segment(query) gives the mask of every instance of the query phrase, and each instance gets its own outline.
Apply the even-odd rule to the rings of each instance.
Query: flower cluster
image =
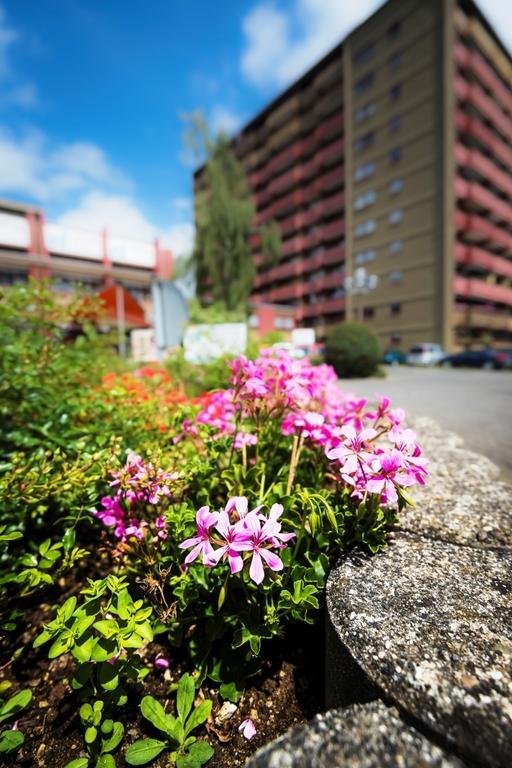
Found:
[[[276,354],[268,351],[253,361],[241,356],[232,362],[232,388],[215,392],[201,399],[195,425],[209,425],[215,436],[232,435],[234,449],[244,449],[259,442],[258,426],[266,419],[280,424],[281,433],[285,436],[297,435],[301,442],[318,448],[340,467],[336,477],[350,488],[354,497],[363,499],[366,493],[378,495],[382,504],[389,504],[398,502],[399,490],[415,484],[424,484],[427,473],[426,464],[414,433],[403,426],[405,415],[401,409],[392,408],[389,398],[381,397],[376,407],[370,407],[367,400],[342,392],[333,368],[326,365],[314,366],[307,360],[294,360],[283,350]],[[184,422],[184,432],[189,434],[198,427]]]
[[[261,511],[262,505],[249,510],[247,497],[231,497],[224,509],[217,512],[210,512],[209,507],[201,507],[196,514],[196,534],[181,543],[179,548],[191,550],[185,558],[185,567],[194,562],[200,555],[204,566],[213,567],[223,561],[228,562],[231,574],[242,572],[245,563],[250,561],[249,572],[250,579],[259,585],[265,579],[264,564],[274,571],[282,571],[283,565],[281,558],[273,550],[283,549],[295,534],[281,531],[280,517],[283,511],[282,504],[273,504],[267,517]]]
[[[161,507],[172,499],[171,485],[178,477],[177,473],[166,472],[149,462],[144,462],[142,458],[134,453],[130,453],[124,466],[118,471],[112,473],[113,480],[110,484],[116,491],[113,497],[108,496],[101,499],[102,509],[94,511],[94,515],[108,527],[113,527],[114,534],[122,543],[132,539],[141,540],[150,538],[153,544],[158,544],[167,538],[167,525],[165,516],[152,514],[152,508]]]

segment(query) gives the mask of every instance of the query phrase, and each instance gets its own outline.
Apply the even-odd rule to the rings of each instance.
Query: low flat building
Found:
[[[137,300],[144,302],[150,301],[152,280],[158,278],[166,280],[172,276],[173,258],[171,252],[160,247],[158,240],[147,242],[111,235],[106,229],[97,232],[46,222],[42,209],[7,201],[0,201],[0,284],[7,284],[26,280],[29,275],[36,277],[51,277],[59,288],[65,289],[75,283],[80,283],[95,293],[115,284],[124,286]]]

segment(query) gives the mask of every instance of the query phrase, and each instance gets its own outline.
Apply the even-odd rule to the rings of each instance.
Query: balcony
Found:
[[[457,232],[462,233],[465,239],[475,243],[486,244],[492,249],[493,248],[510,252],[512,249],[512,235],[479,216],[465,213],[461,211],[455,211],[455,225]]]
[[[464,200],[474,210],[486,212],[493,215],[494,219],[498,219],[506,225],[512,226],[512,206],[497,196],[477,182],[469,182],[459,176],[455,180],[455,189],[456,195],[459,200]]]
[[[478,51],[468,49],[461,41],[455,44],[455,59],[458,65],[472,73],[477,79],[480,82],[496,95],[506,109],[512,114],[512,94],[484,59]]]
[[[471,150],[459,143],[455,148],[455,158],[458,164],[462,167],[470,170],[480,175],[507,194],[512,198],[512,177],[500,169],[490,160],[477,150]]]
[[[345,297],[337,297],[339,298],[334,298],[322,300],[313,304],[303,305],[301,309],[302,318],[310,318],[316,316],[345,312]]]
[[[512,170],[512,151],[509,146],[478,119],[467,115],[459,108],[456,112],[455,120],[457,128],[461,133],[466,134],[475,139],[479,142],[498,159]]]
[[[490,273],[512,278],[512,261],[488,252],[481,248],[468,246],[458,243],[455,247],[455,255],[457,263],[469,267],[478,268]]]
[[[453,290],[456,295],[468,298],[472,298],[505,304],[512,306],[512,288],[500,285],[493,284],[474,278],[466,278],[459,276],[455,276],[453,283]]]
[[[512,315],[504,312],[500,312],[486,307],[478,308],[469,305],[465,308],[460,308],[459,304],[453,314],[453,325],[456,327],[467,327],[484,330],[501,331],[507,331],[512,332]]]
[[[455,76],[455,94],[460,101],[469,103],[473,106],[485,117],[491,121],[504,137],[507,141],[512,142],[512,124],[510,118],[505,115],[499,108],[484,92],[477,83],[469,83],[460,76]]]

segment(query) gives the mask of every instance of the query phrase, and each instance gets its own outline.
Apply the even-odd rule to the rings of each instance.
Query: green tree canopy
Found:
[[[252,290],[255,274],[255,266],[249,241],[250,235],[259,234],[262,252],[269,264],[279,257],[281,244],[279,228],[275,222],[259,228],[254,225],[256,211],[244,170],[233,150],[229,137],[221,132],[215,139],[211,138],[203,118],[196,114],[191,116],[189,129],[186,135],[186,142],[195,155],[204,159],[204,165],[196,176],[195,195],[195,212],[196,234],[192,259],[196,274],[198,297],[210,294],[214,302],[220,302],[228,312],[245,305]]]

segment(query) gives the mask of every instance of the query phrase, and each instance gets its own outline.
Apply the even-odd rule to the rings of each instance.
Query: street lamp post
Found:
[[[368,273],[365,267],[359,267],[354,270],[353,275],[348,275],[344,281],[344,287],[347,294],[354,297],[354,302],[353,307],[355,319],[358,319],[359,307],[356,307],[355,297],[368,294],[377,287],[379,279],[377,275]]]

